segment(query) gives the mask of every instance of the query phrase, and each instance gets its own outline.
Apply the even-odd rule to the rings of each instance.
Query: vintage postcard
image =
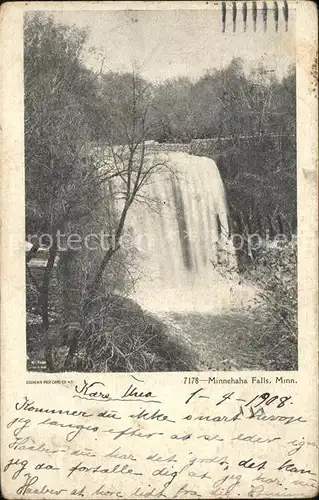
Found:
[[[139,499],[312,498],[318,493],[318,204],[317,161],[318,150],[317,11],[313,1],[282,1],[172,2],[7,2],[1,6],[1,377],[1,486],[4,499]]]

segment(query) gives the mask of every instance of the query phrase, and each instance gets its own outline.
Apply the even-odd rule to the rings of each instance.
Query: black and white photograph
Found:
[[[221,2],[218,9],[190,8],[145,9],[71,10],[29,11],[24,13],[24,128],[26,307],[26,365],[28,372],[76,372],[229,372],[233,372],[266,371],[298,371],[296,88],[295,11],[285,2],[250,2],[248,11],[246,2]]]

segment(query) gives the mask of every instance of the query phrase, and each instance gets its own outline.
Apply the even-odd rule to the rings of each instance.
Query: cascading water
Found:
[[[224,187],[216,162],[206,157],[200,157],[181,152],[156,153],[156,162],[163,166],[151,178],[132,207],[127,222],[127,232],[131,235],[138,254],[138,273],[133,298],[149,311],[204,312],[214,313],[241,306],[253,297],[253,289],[238,285],[238,276],[225,278],[215,266],[225,265],[234,270],[236,261],[233,248],[228,233],[227,208]]]

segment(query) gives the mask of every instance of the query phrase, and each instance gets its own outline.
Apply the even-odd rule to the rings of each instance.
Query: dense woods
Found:
[[[145,141],[188,144],[195,139],[219,139],[218,147],[212,148],[203,141],[203,153],[216,159],[224,182],[234,228],[243,232],[248,225],[253,231],[296,232],[295,68],[291,67],[282,82],[261,65],[247,75],[240,59],[233,59],[226,69],[210,71],[195,81],[185,77],[156,84],[148,81],[133,69],[128,73],[92,71],[85,66],[84,52],[89,36],[86,31],[60,24],[41,14],[26,17],[24,58],[25,78],[25,165],[26,191],[26,238],[32,234],[32,247],[26,254],[27,263],[36,255],[42,243],[51,243],[45,269],[34,271],[27,266],[29,329],[30,339],[40,339],[47,370],[78,368],[92,370],[149,370],[151,360],[155,368],[175,369],[169,356],[183,359],[180,369],[195,369],[197,365],[180,339],[173,342],[168,336],[166,327],[150,316],[144,318],[139,308],[125,297],[129,288],[129,274],[131,258],[122,252],[119,243],[131,205],[139,202],[139,191],[155,172],[167,165],[148,162]],[[84,235],[107,227],[115,231],[115,242],[106,250],[73,252],[59,252],[57,232],[70,235],[77,231]],[[98,144],[108,149],[113,160],[93,157],[90,150]],[[117,194],[110,190],[110,180],[119,182],[119,194],[123,202],[120,209],[113,209]],[[123,292],[119,298],[115,293],[120,287]],[[101,331],[107,327],[107,334]]]

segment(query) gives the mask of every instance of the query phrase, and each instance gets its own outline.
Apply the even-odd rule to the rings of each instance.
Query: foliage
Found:
[[[252,267],[248,272],[251,277],[259,287],[259,297],[265,302],[269,314],[275,329],[283,333],[282,341],[289,337],[292,342],[297,340],[297,308],[298,304],[297,295],[297,246],[294,239],[289,242],[284,244],[278,243],[273,247],[261,247],[254,259]]]
[[[207,148],[203,141],[202,153],[199,146],[196,153],[211,157],[216,160],[225,185],[231,216],[235,218],[241,213],[251,219],[251,223],[257,225],[259,214],[268,214],[274,221],[279,214],[283,214],[292,230],[296,230],[297,197],[296,174],[296,79],[295,67],[291,67],[285,78],[281,82],[261,66],[249,75],[245,74],[241,59],[234,59],[227,68],[210,72],[193,82],[186,78],[165,82],[154,89],[154,104],[160,118],[159,128],[151,137],[157,140],[168,142],[188,142],[193,138],[201,139],[219,137],[224,139],[215,147]]]
[[[85,109],[86,96],[93,92],[92,75],[82,66],[80,58],[86,38],[86,32],[55,23],[41,14],[37,14],[26,20],[25,31],[24,58],[25,90],[25,156],[26,178],[26,226],[27,234],[41,232],[51,232],[55,226],[65,228],[66,211],[76,211],[74,206],[79,200],[74,199],[73,185],[78,181],[74,171],[79,168],[82,151],[90,136]]]
[[[297,313],[298,309],[297,272],[297,245],[294,239],[288,243],[275,245],[275,248],[262,248],[257,255],[249,274],[259,287],[259,296],[262,301],[258,313],[262,314],[269,324],[268,332],[260,341],[264,347],[261,350],[267,358],[271,369],[284,370],[298,370],[298,330]]]
[[[54,370],[53,350],[56,340],[50,331],[50,305],[55,263],[59,260],[56,282],[60,290],[63,314],[62,326],[68,333],[69,349],[65,363],[65,369],[69,368],[79,347],[80,331],[85,331],[85,343],[89,342],[94,333],[91,329],[91,306],[102,287],[112,291],[112,283],[106,281],[110,278],[115,255],[120,255],[120,239],[124,231],[127,215],[133,203],[140,201],[140,189],[151,180],[153,174],[166,165],[155,157],[148,159],[145,147],[145,141],[148,130],[148,89],[143,79],[134,73],[121,79],[122,85],[116,84],[117,78],[110,75],[101,91],[101,81],[82,65],[81,57],[86,37],[85,31],[53,22],[51,18],[36,14],[27,19],[25,30],[25,137],[26,191],[27,203],[26,226],[27,232],[36,234],[32,249],[28,253],[27,262],[37,253],[40,243],[37,236],[47,233],[51,241],[47,261],[39,287],[39,305],[42,317],[42,334],[46,351],[45,355],[48,369]],[[58,235],[61,231],[66,238],[75,233],[83,238],[91,233],[98,234],[103,230],[113,238],[106,247],[88,252],[86,247],[63,251],[59,246]],[[100,126],[103,139],[102,149],[92,147],[93,131],[92,122]],[[120,137],[122,142],[121,146],[115,143]],[[32,281],[32,271],[28,268],[29,276]]]
[[[297,279],[297,245],[294,237],[289,241],[282,242],[276,241],[263,241],[263,245],[252,253],[251,259],[242,264],[239,282],[251,283],[256,288],[255,306],[250,308],[250,314],[253,320],[253,328],[246,346],[246,364],[262,365],[265,370],[298,370],[298,325],[297,320],[298,302]],[[224,275],[235,277],[237,269],[217,266],[216,269]],[[242,358],[242,353],[238,353],[238,357]]]
[[[146,372],[157,371],[195,371],[201,369],[199,353],[188,337],[176,323],[158,318],[144,311],[133,301],[116,294],[101,294],[95,301],[90,313],[85,329],[80,334],[79,348],[72,359],[68,369],[72,371],[105,372],[113,372],[142,371]],[[30,369],[38,369],[44,359],[43,346],[41,339],[41,330],[35,320],[37,315],[29,313],[28,334],[28,352],[32,360],[37,360],[39,365],[30,365]],[[53,326],[50,333],[55,348],[53,354],[55,371],[61,371],[65,370],[65,359],[67,355],[69,344],[65,329],[59,332],[59,324],[53,321]],[[55,309],[54,313],[58,315],[58,309]]]

